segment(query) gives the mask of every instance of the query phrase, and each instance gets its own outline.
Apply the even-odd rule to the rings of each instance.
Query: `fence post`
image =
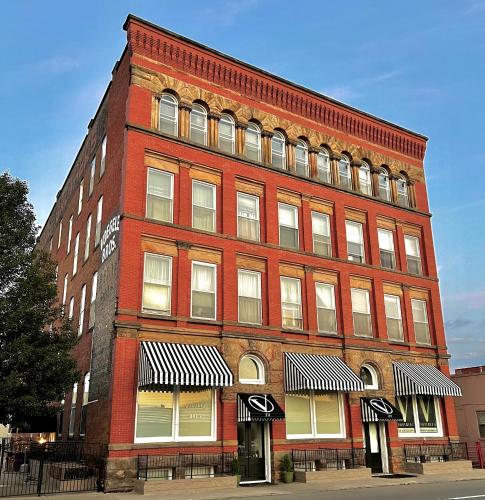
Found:
[[[482,469],[484,468],[483,458],[481,446],[480,440],[476,442],[476,447],[479,464],[479,468]]]
[[[0,464],[0,477],[1,479],[4,463],[5,450],[6,442],[6,438],[2,438],[1,445]]]
[[[42,488],[43,472],[45,453],[46,449],[45,448],[45,444],[40,448],[39,459],[39,465],[37,483],[37,496],[41,496],[42,492]]]

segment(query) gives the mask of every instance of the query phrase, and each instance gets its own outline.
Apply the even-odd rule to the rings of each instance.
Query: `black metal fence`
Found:
[[[234,475],[234,462],[237,454],[230,452],[222,453],[182,453],[174,455],[139,455],[137,462],[138,479],[142,479],[146,481],[150,479],[165,479],[169,480]]]
[[[104,487],[106,446],[98,443],[70,442],[50,442],[40,443],[32,441],[18,443],[14,439],[4,438],[1,443],[0,458],[0,497],[30,495],[35,495],[89,491],[102,491]]]
[[[436,445],[431,444],[427,445],[405,445],[404,448],[405,458],[407,462],[414,462],[423,463],[437,461],[445,461],[468,460],[469,458],[467,443],[448,443],[450,444]]]
[[[365,467],[365,450],[361,448],[337,449],[323,448],[317,449],[292,449],[292,457],[293,465],[295,470],[307,471],[352,469],[360,467]]]

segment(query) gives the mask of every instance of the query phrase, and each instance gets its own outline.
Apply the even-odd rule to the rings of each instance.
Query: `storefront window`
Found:
[[[315,437],[344,437],[341,400],[338,393],[312,393],[305,394],[286,394],[286,432],[288,438]]]
[[[404,435],[414,435],[441,434],[441,428],[439,416],[439,405],[437,397],[426,395],[419,395],[415,396],[403,396],[397,398],[397,405],[403,416],[403,422],[398,422],[399,434]]]
[[[212,433],[212,390],[205,390],[194,392],[181,392],[179,399],[179,436],[183,437],[196,436],[205,436],[210,437]]]
[[[417,396],[417,406],[418,412],[419,426],[421,433],[438,433],[438,425],[436,411],[435,398],[432,396]]]
[[[172,436],[173,421],[174,393],[150,392],[139,392],[138,397],[138,406],[136,434],[137,438],[157,438],[159,437],[168,438]]]

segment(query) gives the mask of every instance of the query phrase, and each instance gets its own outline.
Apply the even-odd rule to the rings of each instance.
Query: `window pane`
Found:
[[[235,127],[234,122],[230,116],[226,115],[222,115],[219,121],[219,149],[226,152],[230,153],[234,153],[235,135]]]
[[[148,254],[145,257],[143,297],[143,308],[146,310],[152,310],[166,313],[170,313],[171,295],[171,258]]]
[[[315,394],[314,398],[315,402],[315,409],[317,434],[341,434],[340,417],[338,395],[335,393],[327,393],[325,394]]]
[[[261,321],[260,310],[261,312],[260,299],[261,295],[260,284],[260,277],[259,273],[243,271],[238,271],[238,278],[239,310],[239,321],[250,323],[260,323]]]
[[[199,144],[206,145],[207,141],[207,115],[203,107],[196,104],[193,108],[190,114],[190,140],[194,142]]]
[[[434,433],[438,432],[437,416],[436,415],[435,399],[434,396],[425,395],[416,396],[417,402],[418,413],[420,432],[423,433]]]
[[[238,193],[238,236],[255,241],[259,241],[259,198],[241,193]]]
[[[369,294],[367,290],[355,289],[351,289],[352,304],[352,308],[353,312],[368,314],[370,313],[369,300]]]
[[[398,421],[399,432],[415,433],[414,414],[412,396],[402,396],[396,398],[397,406],[401,412],[403,417],[403,421]]]
[[[173,407],[173,393],[149,392],[138,392],[138,407],[136,429],[136,438],[161,437],[172,437]]]
[[[328,215],[312,212],[312,222],[313,244],[313,251],[320,255],[331,256],[331,250],[330,227],[329,219]]]
[[[165,133],[176,136],[178,135],[178,104],[175,98],[169,95],[165,94],[160,100],[160,130]]]
[[[245,356],[241,361],[239,367],[239,378],[247,380],[258,380],[260,377],[258,366],[256,362],[249,356]]]
[[[320,180],[330,183],[331,181],[330,164],[330,160],[327,152],[320,152],[317,156],[317,166],[318,176]]]
[[[286,429],[287,434],[291,435],[294,434],[312,434],[310,407],[310,399],[309,395],[286,395],[285,401]]]
[[[403,339],[403,329],[401,317],[400,300],[399,296],[384,295],[385,304],[386,320],[388,333],[388,337],[392,339],[401,340]]]
[[[272,159],[272,166],[279,168],[286,168],[285,147],[285,140],[283,136],[276,132],[271,141]]]
[[[173,196],[172,189],[172,183],[173,175],[153,169],[148,169],[148,176],[147,199],[147,217],[154,219],[168,222],[172,222],[172,200]]]
[[[335,309],[334,296],[334,286],[327,284],[317,283],[316,285],[317,303],[317,307],[323,307],[329,309]]]
[[[281,225],[283,225],[294,228],[298,227],[298,222],[297,208],[287,205],[279,204],[279,221]]]
[[[409,236],[405,236],[405,246],[406,254],[410,256],[416,257],[420,257],[419,245],[419,241],[418,238]]]
[[[412,309],[416,340],[419,343],[429,344],[430,342],[429,328],[427,314],[427,305],[425,301],[414,299],[412,299]]]
[[[202,391],[186,392],[180,392],[179,405],[179,437],[198,436],[211,436],[212,432],[212,389]]]
[[[282,323],[284,327],[301,329],[303,325],[301,307],[301,298],[300,281],[296,279],[284,278],[282,277],[280,281],[281,285],[282,318]]]
[[[193,210],[193,226],[194,228],[212,232],[215,231],[215,186],[194,181],[193,184],[192,198]]]
[[[192,285],[192,316],[204,318],[215,319],[215,268],[198,264],[193,264]]]
[[[251,160],[257,161],[261,161],[261,135],[258,127],[250,123],[246,131],[246,157]]]

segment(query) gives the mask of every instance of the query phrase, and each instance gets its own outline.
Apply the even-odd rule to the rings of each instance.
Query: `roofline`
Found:
[[[283,83],[310,94],[318,98],[327,100],[344,108],[392,127],[412,135],[418,138],[428,141],[428,137],[420,133],[411,130],[356,108],[304,86],[276,75],[270,72],[226,54],[201,43],[186,37],[175,32],[162,27],[130,13],[127,17],[123,25],[123,29],[127,31],[127,26],[130,20],[137,21],[168,35],[207,51],[240,65]]]

